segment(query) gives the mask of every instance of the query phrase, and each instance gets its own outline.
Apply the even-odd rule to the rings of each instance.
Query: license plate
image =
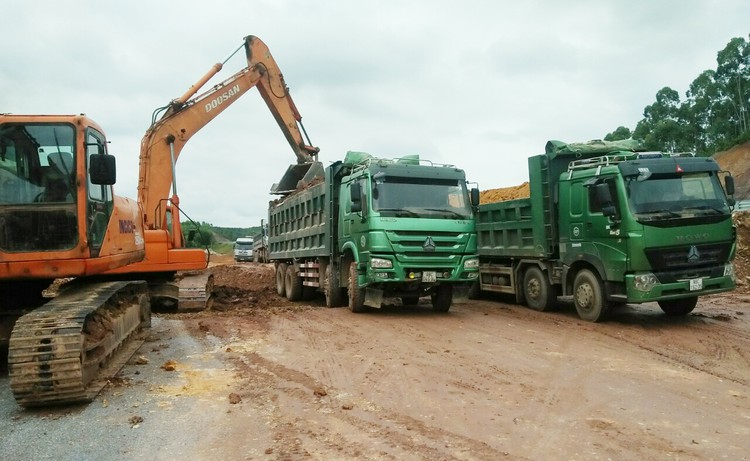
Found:
[[[689,283],[689,290],[691,291],[695,291],[702,290],[703,288],[703,282],[702,278],[699,278],[695,279],[690,279]]]
[[[436,272],[434,271],[424,271],[422,274],[422,281],[425,282],[436,282]]]

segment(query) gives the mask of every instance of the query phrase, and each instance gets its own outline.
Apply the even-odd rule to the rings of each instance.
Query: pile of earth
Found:
[[[274,265],[267,264],[243,263],[245,264],[234,264],[216,265],[213,269],[215,284],[212,291],[213,297],[212,310],[225,312],[244,311],[251,311],[255,314],[277,314],[282,312],[295,311],[309,309],[310,305],[290,302],[284,297],[278,295],[276,291]]]
[[[499,188],[480,191],[480,203],[483,204],[492,203],[522,198],[526,198],[530,196],[529,182],[525,182],[520,185],[502,188]]]
[[[737,231],[737,249],[733,263],[737,279],[737,290],[743,292],[750,293],[750,211],[734,212],[733,218]]]
[[[713,157],[717,162],[721,168],[730,172],[734,178],[735,186],[735,199],[740,200],[745,200],[750,199],[750,141],[736,146],[726,151],[716,153]]]

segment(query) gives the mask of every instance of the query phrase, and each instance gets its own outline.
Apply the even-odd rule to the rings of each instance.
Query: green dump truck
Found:
[[[474,213],[479,195],[478,189],[468,190],[464,171],[451,165],[434,164],[414,156],[397,159],[379,159],[365,153],[348,152],[343,162],[338,161],[324,168],[320,162],[292,165],[279,183],[274,185],[271,192],[282,196],[269,204],[268,228],[269,258],[275,265],[277,292],[291,300],[298,300],[318,291],[324,292],[327,307],[343,305],[348,296],[348,306],[354,312],[362,312],[366,306],[380,308],[385,298],[399,298],[404,305],[415,305],[422,296],[430,296],[433,310],[447,312],[454,301],[466,297],[478,274]]]
[[[617,304],[655,302],[669,315],[684,315],[694,310],[699,296],[731,290],[736,286],[731,260],[734,256],[736,235],[731,218],[734,188],[733,179],[711,158],[643,151],[635,141],[616,142],[595,141],[573,145],[551,140],[546,146],[546,153],[528,158],[530,197],[480,205],[477,220],[478,251],[480,256],[480,279],[477,287],[484,291],[514,294],[517,301],[539,311],[553,309],[559,296],[571,296],[580,317],[591,322],[605,319],[610,307]],[[724,176],[724,189],[719,177]]]

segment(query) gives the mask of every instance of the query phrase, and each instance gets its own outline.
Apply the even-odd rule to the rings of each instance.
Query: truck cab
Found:
[[[234,260],[237,262],[249,261],[253,261],[253,245],[254,241],[252,237],[240,237],[235,240],[233,248]]]
[[[679,314],[692,311],[699,296],[734,289],[734,277],[731,260],[735,250],[735,232],[731,222],[731,204],[720,181],[718,164],[710,158],[699,158],[684,154],[636,153],[623,158],[601,157],[592,161],[571,163],[569,173],[561,177],[559,184],[560,258],[565,265],[574,269],[582,261],[592,265],[603,281],[607,298],[614,303],[636,303],[656,300],[666,313]],[[730,180],[726,187],[730,192],[733,187]]]

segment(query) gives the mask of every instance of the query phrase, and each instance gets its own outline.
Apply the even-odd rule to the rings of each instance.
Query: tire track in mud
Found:
[[[330,449],[353,458],[398,459],[434,459],[455,460],[478,459],[494,460],[503,459],[526,459],[495,449],[484,442],[457,434],[394,411],[386,409],[363,397],[354,397],[338,389],[330,388],[326,389],[320,381],[308,375],[265,358],[254,351],[236,358],[238,366],[259,377],[258,371],[275,383],[266,383],[264,387],[281,392],[303,407],[311,406],[320,414],[333,418],[342,423],[344,431],[353,428],[359,431],[358,436],[370,440],[367,444],[353,440],[336,430],[318,424],[315,430],[302,428],[311,426],[308,421],[287,414],[278,407],[274,412],[276,431],[275,439],[280,442],[279,452],[292,450],[290,454],[305,454],[298,438],[307,437],[325,445]],[[278,402],[278,397],[272,401]]]
[[[602,328],[589,330],[601,335],[626,343],[657,356],[661,360],[672,365],[684,366],[696,371],[745,386],[750,386],[750,376],[736,376],[730,372],[742,370],[742,366],[733,365],[727,367],[729,371],[723,371],[722,363],[728,360],[739,361],[746,371],[750,362],[746,351],[750,348],[750,335],[743,330],[720,323],[683,324],[673,324],[661,323],[659,329],[655,331],[659,336],[668,335],[673,335],[680,344],[700,344],[705,352],[683,349],[677,349],[671,344],[664,345],[655,340],[647,342],[631,328],[614,332],[609,329]],[[687,328],[678,330],[681,326]]]
[[[539,324],[551,322],[582,335],[592,333],[623,342],[654,355],[671,366],[677,365],[745,386],[750,386],[750,375],[739,376],[731,373],[750,369],[750,327],[743,317],[745,313],[732,307],[726,307],[717,311],[697,312],[685,317],[667,317],[643,307],[625,307],[615,312],[611,319],[604,323],[590,324],[568,315],[566,311],[539,314],[518,305],[510,309],[517,320]],[[678,345],[664,342],[669,340],[669,336],[674,336]],[[696,344],[701,346],[704,351],[696,350]],[[722,367],[730,359],[733,364]],[[684,344],[684,349],[676,348]],[[704,307],[714,307],[708,304]],[[722,368],[730,370],[725,372]]]

